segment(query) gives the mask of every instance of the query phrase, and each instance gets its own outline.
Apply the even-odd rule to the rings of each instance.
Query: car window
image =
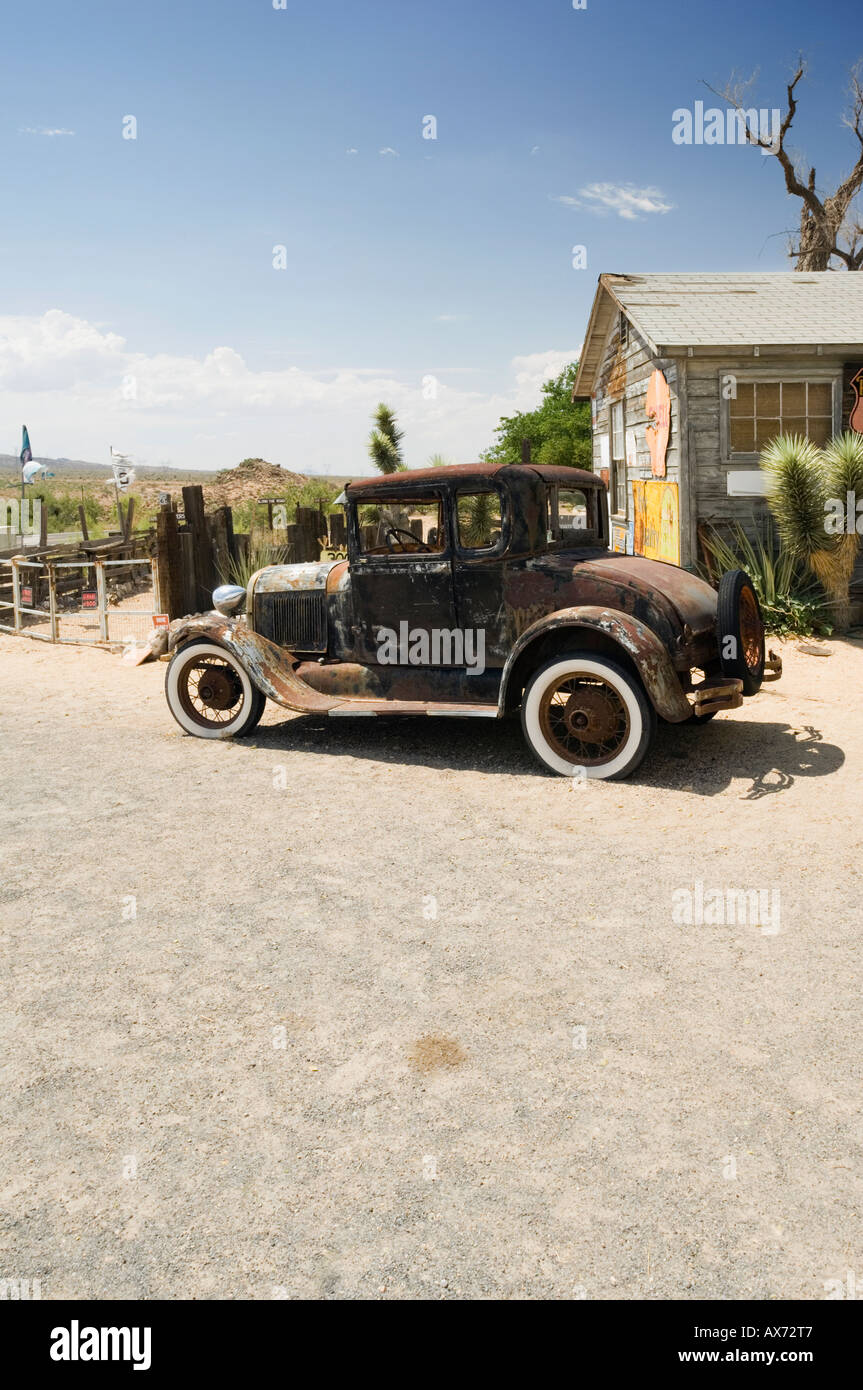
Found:
[[[445,549],[445,538],[440,500],[426,497],[383,498],[372,503],[358,503],[357,508],[357,521],[361,555],[401,555],[439,553]]]
[[[597,518],[596,491],[592,488],[583,489],[566,487],[562,485],[551,485],[549,489],[549,540],[574,546],[594,544],[597,538]]]
[[[463,549],[480,550],[493,548],[500,543],[502,532],[502,504],[500,492],[495,488],[458,490],[456,498],[456,510],[459,546]]]

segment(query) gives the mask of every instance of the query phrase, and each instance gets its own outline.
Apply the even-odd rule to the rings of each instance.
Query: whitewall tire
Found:
[[[524,691],[521,714],[523,731],[529,747],[543,766],[560,775],[617,781],[630,775],[643,760],[655,732],[655,713],[639,681],[611,660],[595,653],[577,651],[551,660],[533,674]]]
[[[188,733],[200,738],[227,739],[249,733],[258,724],[266,704],[266,697],[255,687],[242,664],[234,654],[215,643],[202,640],[186,644],[175,653],[166,673],[165,688],[168,705],[177,723]]]

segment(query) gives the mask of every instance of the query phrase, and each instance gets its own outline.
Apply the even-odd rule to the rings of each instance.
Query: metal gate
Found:
[[[156,610],[153,559],[145,558],[107,560],[93,559],[30,561],[16,557],[0,563],[0,631],[21,633],[40,640],[84,644],[141,645],[152,634],[155,619],[165,620]]]

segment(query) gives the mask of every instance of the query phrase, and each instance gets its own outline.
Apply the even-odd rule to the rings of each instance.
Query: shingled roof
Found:
[[[733,273],[689,273],[601,274],[573,393],[574,397],[591,393],[609,328],[617,311],[623,310],[657,356],[675,356],[691,347],[802,346],[834,345],[863,346],[863,274],[843,272],[793,272]]]

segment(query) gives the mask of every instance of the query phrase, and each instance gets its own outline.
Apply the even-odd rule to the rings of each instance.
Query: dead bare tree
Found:
[[[831,195],[819,194],[816,188],[816,171],[813,165],[805,172],[805,162],[788,153],[787,138],[797,111],[796,88],[805,75],[806,65],[800,58],[796,71],[787,85],[787,108],[778,131],[767,134],[758,127],[757,112],[745,109],[746,92],[754,79],[746,83],[731,81],[726,88],[715,93],[734,108],[747,140],[778,160],[784,174],[787,193],[801,200],[799,231],[788,247],[797,271],[822,271],[842,268],[831,263],[836,259],[848,270],[863,271],[863,221],[852,205],[863,184],[863,59],[851,70],[849,107],[842,119],[860,143],[860,153],[852,170]]]

